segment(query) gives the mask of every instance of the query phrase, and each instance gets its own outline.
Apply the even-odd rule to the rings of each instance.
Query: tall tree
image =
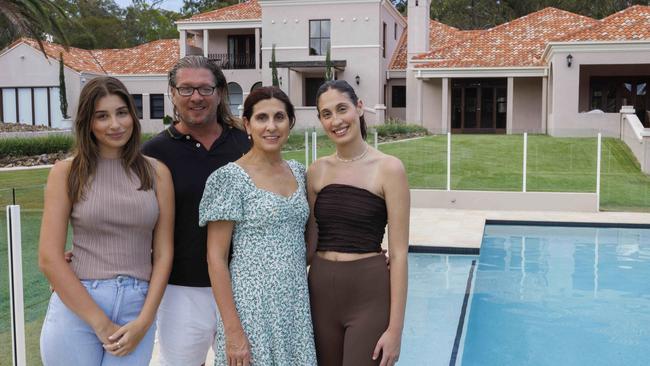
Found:
[[[203,0],[183,0],[183,6],[181,10],[181,14],[185,17],[204,12],[209,11],[216,9],[225,7],[236,4],[240,2],[244,2],[244,0]]]
[[[61,112],[64,119],[70,118],[67,113],[68,107],[66,87],[65,81],[64,66],[63,52],[60,52],[59,57],[59,86],[60,108]]]
[[[175,12],[157,8],[163,0],[157,0],[149,3],[145,0],[133,0],[132,4],[126,8],[124,23],[128,46],[133,46],[152,41],[162,39],[178,38],[179,35],[174,22],[180,18],[180,14]]]
[[[327,49],[325,64],[325,81],[329,81],[333,80],[334,77],[332,68],[331,55],[330,48]]]
[[[275,44],[273,44],[272,47],[271,65],[272,77],[272,85],[278,87],[279,87],[279,81],[277,69],[275,51]]]
[[[70,45],[86,49],[105,48],[122,48],[128,45],[124,20],[124,10],[119,7],[113,0],[56,0],[66,11],[69,16],[77,20],[78,24],[69,30]]]
[[[45,55],[42,41],[47,34],[57,37],[64,45],[68,46],[68,38],[64,29],[64,24],[66,20],[64,9],[57,5],[54,1],[48,0],[0,0],[0,38],[0,49],[6,47],[13,39],[23,36],[34,38],[38,43],[41,50]]]

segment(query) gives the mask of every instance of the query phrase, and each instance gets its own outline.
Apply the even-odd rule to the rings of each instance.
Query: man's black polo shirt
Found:
[[[199,227],[199,205],[207,179],[212,172],[228,163],[238,159],[250,149],[250,143],[245,133],[235,128],[224,127],[221,136],[215,141],[210,149],[206,150],[199,142],[188,135],[183,135],[172,126],[162,132],[144,144],[142,150],[144,154],[155,158],[167,165],[172,174],[175,196],[174,259],[169,284],[197,287],[210,287],[207,265],[206,245],[207,235],[206,227]]]

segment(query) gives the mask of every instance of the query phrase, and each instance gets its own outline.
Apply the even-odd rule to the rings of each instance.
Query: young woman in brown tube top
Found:
[[[366,133],[363,105],[350,85],[341,79],[323,84],[317,92],[317,108],[320,121],[328,137],[335,143],[336,152],[315,162],[308,170],[308,197],[312,213],[308,226],[309,255],[311,266],[309,276],[310,297],[318,361],[319,366],[359,366],[370,365],[393,366],[399,358],[407,289],[407,261],[410,201],[406,173],[401,161],[372,148],[364,141]],[[388,248],[390,256],[390,272],[380,251],[386,225],[388,223]]]

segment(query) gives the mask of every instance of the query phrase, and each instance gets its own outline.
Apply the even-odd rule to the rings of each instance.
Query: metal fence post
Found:
[[[524,132],[523,137],[524,137],[523,154],[523,192],[526,192],[527,188],[527,136],[527,132]]]
[[[597,205],[597,211],[601,210],[600,209],[600,202],[601,168],[601,161],[602,139],[602,133],[600,132],[598,133],[597,142],[597,170],[596,183]]]
[[[23,286],[22,263],[21,235],[20,206],[16,205],[10,205],[6,207],[7,226],[8,248],[9,279],[10,291],[10,302],[12,341],[13,366],[26,366],[25,329],[24,306]]]
[[[305,168],[308,168],[309,166],[309,134],[308,130],[305,130],[305,143],[304,147],[305,151]]]
[[[448,132],[447,135],[447,191],[451,191],[451,132]]]
[[[317,158],[317,132],[314,130],[312,133],[312,162],[314,162]]]

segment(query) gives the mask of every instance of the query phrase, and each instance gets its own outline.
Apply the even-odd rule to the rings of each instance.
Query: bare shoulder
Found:
[[[378,161],[379,159],[379,169],[381,169],[382,174],[391,175],[404,175],[406,171],[404,165],[400,159],[394,156],[379,152]]]
[[[170,177],[170,172],[168,168],[164,163],[159,160],[152,157],[146,156],[144,156],[154,169],[155,173],[156,171],[156,176],[159,177],[165,178]]]
[[[330,165],[329,158],[330,157],[325,157],[318,159],[315,161],[308,167],[307,172],[308,178],[312,179],[321,176],[324,170]]]
[[[52,179],[60,180],[66,180],[70,172],[72,165],[73,158],[69,158],[57,161],[54,165],[50,171],[48,175],[48,182]]]

